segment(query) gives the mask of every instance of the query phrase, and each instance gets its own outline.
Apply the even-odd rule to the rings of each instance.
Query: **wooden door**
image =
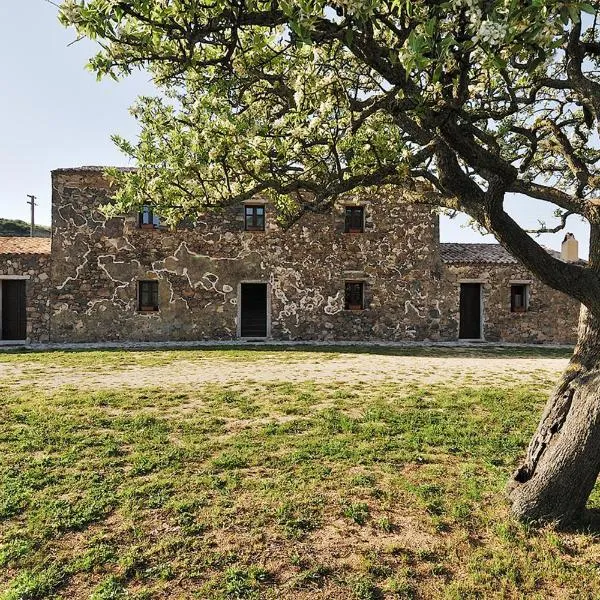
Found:
[[[241,337],[267,337],[267,283],[243,283],[241,286],[241,305],[240,309],[241,327]]]
[[[477,283],[462,283],[460,289],[460,304],[459,339],[482,339],[481,320],[481,284]]]
[[[26,280],[2,280],[2,329],[1,336],[3,340],[25,340],[27,336],[26,295]]]

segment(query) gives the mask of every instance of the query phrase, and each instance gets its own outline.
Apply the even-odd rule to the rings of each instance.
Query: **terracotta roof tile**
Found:
[[[519,262],[499,244],[473,243],[441,243],[441,257],[444,263],[458,263],[467,264],[480,263],[487,264],[516,264]]]
[[[33,237],[0,237],[0,254],[50,254],[51,246],[51,238]]]
[[[123,172],[135,172],[137,169],[134,167],[119,167],[103,166],[91,165],[89,166],[71,167],[54,169],[51,173],[58,174],[78,173],[82,173],[97,172],[102,173],[108,169],[116,169]]]
[[[477,243],[440,243],[440,249],[442,261],[448,264],[499,264],[503,265],[518,264],[518,260],[516,259],[499,244]],[[543,247],[547,252],[556,259],[562,260],[561,253],[548,247]],[[575,264],[583,265],[587,264],[585,260],[579,259]]]

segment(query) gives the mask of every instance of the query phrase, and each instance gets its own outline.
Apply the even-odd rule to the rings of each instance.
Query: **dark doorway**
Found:
[[[460,289],[460,316],[459,339],[482,339],[481,322],[481,284],[477,283],[462,283]]]
[[[2,325],[1,338],[4,340],[25,340],[27,336],[26,333],[26,280],[2,280]]]
[[[241,337],[267,337],[267,283],[241,283],[241,306],[240,310],[241,330]]]

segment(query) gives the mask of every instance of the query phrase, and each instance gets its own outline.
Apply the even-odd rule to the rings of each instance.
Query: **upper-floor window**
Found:
[[[245,205],[245,230],[250,231],[265,231],[265,205]]]
[[[346,206],[345,211],[345,227],[344,229],[345,233],[360,233],[364,232],[364,207],[356,206]]]
[[[138,310],[147,312],[148,311],[159,311],[159,294],[158,281],[156,280],[138,281]]]
[[[345,284],[345,310],[362,310],[364,307],[364,282],[348,281]]]
[[[139,226],[142,228],[156,228],[160,227],[160,220],[159,216],[155,214],[150,206],[146,205],[142,207],[142,209],[139,214]]]
[[[528,308],[529,300],[529,290],[527,284],[511,284],[511,312],[527,312]]]

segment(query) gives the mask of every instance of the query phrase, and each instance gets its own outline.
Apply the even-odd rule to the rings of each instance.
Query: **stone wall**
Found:
[[[106,219],[98,209],[112,193],[100,172],[74,169],[53,172],[53,243],[52,337],[53,341],[124,340],[180,340],[229,339],[237,337],[238,285],[245,281],[268,281],[271,301],[271,332],[273,339],[310,340],[440,340],[440,272],[437,217],[426,207],[402,204],[393,199],[379,198],[372,204],[368,195],[338,203],[331,214],[309,214],[286,231],[277,226],[272,208],[267,206],[267,231],[246,233],[243,229],[243,209],[237,208],[204,217],[192,227],[175,231],[139,229],[136,216]],[[137,311],[137,281],[152,278],[159,281],[160,312],[147,314]],[[366,310],[344,311],[344,280],[365,280]],[[365,205],[366,227],[363,234],[343,234],[344,203]]]
[[[11,276],[28,277],[26,283],[27,338],[32,341],[39,342],[49,341],[49,300],[51,283],[50,274],[50,254],[0,253],[0,279],[4,276]]]
[[[267,205],[267,226],[264,232],[244,232],[243,206],[204,216],[192,226],[178,229],[139,229],[137,215],[107,219],[99,209],[111,196],[110,186],[99,170],[73,169],[53,172],[53,231],[52,252],[51,339],[57,341],[174,340],[231,339],[238,337],[238,303],[240,282],[259,281],[268,283],[270,296],[271,338],[294,340],[458,340],[460,280],[483,280],[484,340],[535,343],[571,343],[575,340],[579,304],[539,282],[519,264],[444,264],[440,261],[438,219],[428,208],[403,204],[395,198],[360,196],[338,202],[330,214],[308,214],[287,231],[277,225],[272,207]],[[148,313],[137,311],[137,282],[150,279],[159,281],[160,311]],[[363,311],[344,311],[344,281],[364,280],[366,307]],[[345,204],[363,205],[366,213],[365,233],[358,234],[343,233]],[[531,280],[529,310],[523,314],[510,311],[510,283]]]
[[[449,340],[458,339],[459,329],[459,301],[461,280],[483,280],[483,313],[484,317],[483,334],[485,341],[497,341],[527,343],[554,343],[571,344],[576,341],[578,316],[580,306],[577,301],[547,286],[535,279],[529,271],[520,265],[483,264],[479,265],[465,264],[445,265],[442,299],[440,308],[443,315],[442,324],[442,335]],[[510,296],[511,282],[523,282],[530,281],[529,288],[530,297],[528,310],[524,312],[511,312],[511,300]]]

